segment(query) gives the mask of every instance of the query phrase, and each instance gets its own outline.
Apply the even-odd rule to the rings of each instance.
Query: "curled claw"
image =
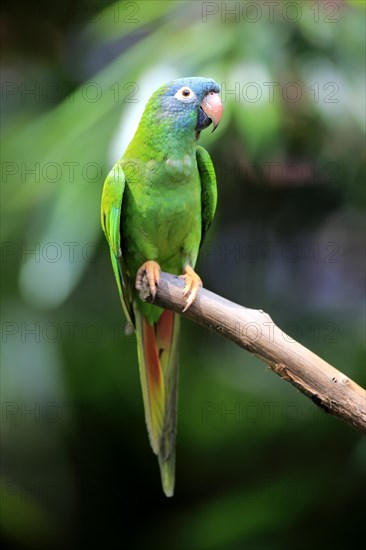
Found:
[[[183,292],[183,296],[187,298],[186,304],[182,312],[185,312],[192,304],[195,300],[197,296],[199,290],[202,286],[202,282],[200,278],[190,266],[186,266],[184,270],[185,274],[179,277],[184,279],[186,283]]]
[[[156,294],[156,286],[158,286],[160,278],[160,272],[161,270],[159,264],[154,261],[150,260],[145,262],[144,262],[138,270],[136,275],[136,279],[135,286],[137,290],[141,289],[145,275],[146,275],[149,288],[151,294],[154,301]]]

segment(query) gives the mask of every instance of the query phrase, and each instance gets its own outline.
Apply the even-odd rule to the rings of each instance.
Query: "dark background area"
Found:
[[[189,549],[346,547],[357,543],[363,530],[365,443],[358,431],[327,415],[248,353],[186,321],[182,322],[176,493],[172,500],[162,494],[157,462],[150,449],[144,421],[134,336],[124,336],[124,321],[99,220],[100,199],[104,178],[131,138],[148,97],[164,82],[184,76],[210,76],[221,84],[225,115],[216,133],[202,133],[201,143],[209,150],[217,172],[219,199],[215,220],[202,249],[197,268],[207,288],[242,305],[265,310],[282,329],[360,384],[365,386],[364,349],[365,13],[364,2],[163,2],[8,2],[2,8],[2,417],[1,522],[7,549],[108,547]]]

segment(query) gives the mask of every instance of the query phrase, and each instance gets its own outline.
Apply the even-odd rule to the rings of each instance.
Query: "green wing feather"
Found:
[[[109,245],[112,265],[124,313],[128,322],[134,325],[134,317],[132,309],[128,278],[125,268],[121,250],[121,243],[120,224],[123,194],[125,189],[125,175],[121,165],[118,161],[110,171],[104,183],[101,206],[101,224]]]
[[[217,204],[217,188],[215,172],[209,153],[201,146],[197,146],[196,155],[197,163],[201,181],[202,218],[202,230],[200,246],[201,247],[206,234],[210,226],[214,216]]]

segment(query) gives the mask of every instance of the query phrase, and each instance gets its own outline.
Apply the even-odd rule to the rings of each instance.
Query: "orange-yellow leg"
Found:
[[[190,307],[195,300],[197,296],[199,290],[202,285],[202,280],[194,270],[189,266],[184,267],[184,274],[179,277],[184,279],[186,284],[183,290],[183,297],[187,296],[187,300],[186,305],[182,312],[184,312]]]
[[[135,286],[137,290],[141,289],[143,277],[145,273],[146,273],[151,294],[154,300],[156,293],[156,286],[158,286],[160,277],[160,273],[161,269],[158,263],[154,261],[150,260],[145,262],[144,262],[138,270],[136,275],[136,279]]]

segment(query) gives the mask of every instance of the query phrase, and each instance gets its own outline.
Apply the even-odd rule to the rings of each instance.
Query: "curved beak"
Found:
[[[207,116],[212,120],[213,126],[213,131],[216,129],[221,119],[223,107],[219,93],[211,92],[205,96],[200,106]]]

